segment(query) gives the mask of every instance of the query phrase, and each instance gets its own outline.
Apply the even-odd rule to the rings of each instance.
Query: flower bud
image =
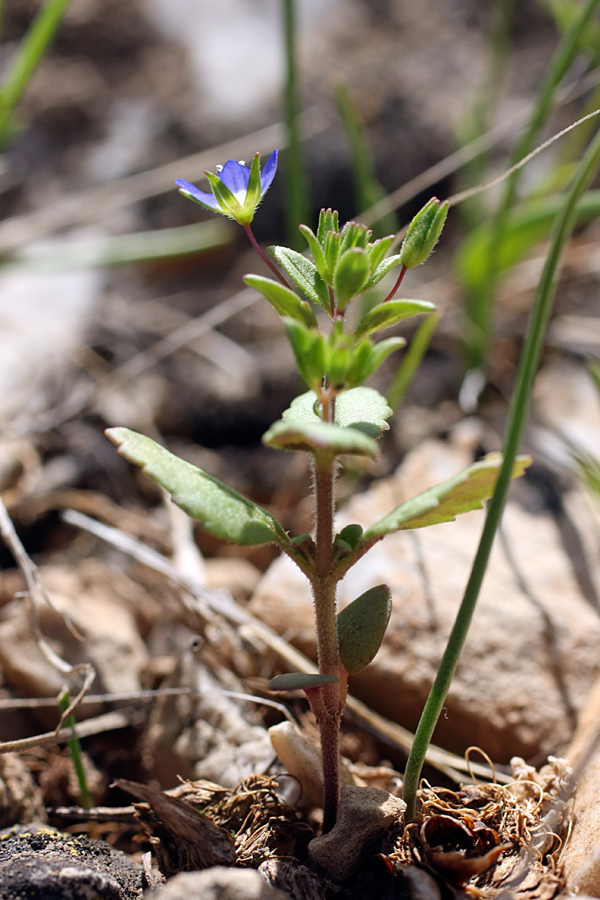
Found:
[[[447,200],[442,203],[436,198],[432,198],[413,219],[409,227],[400,251],[400,262],[406,268],[412,268],[425,262],[432,252],[441,234],[449,207]]]

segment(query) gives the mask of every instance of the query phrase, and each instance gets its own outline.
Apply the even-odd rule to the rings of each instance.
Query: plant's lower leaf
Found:
[[[339,681],[338,677],[334,675],[318,674],[292,673],[288,673],[273,677],[269,683],[269,690],[276,691],[297,690],[301,689],[306,691]]]
[[[121,455],[144,470],[147,475],[166,489],[172,497],[173,501],[192,517],[199,520],[207,531],[221,539],[242,545],[256,545],[274,542],[285,548],[291,543],[284,530],[274,517],[265,510],[206,472],[178,458],[149,438],[123,427],[117,427],[106,430],[107,436],[118,448]]]
[[[338,613],[337,622],[340,658],[343,666],[349,674],[354,674],[365,668],[372,660],[380,648],[391,614],[391,591],[386,585],[378,585],[364,593]]]
[[[492,496],[503,459],[500,453],[488,455],[442,484],[433,487],[402,504],[381,520],[366,530],[361,543],[368,542],[395,531],[420,528],[451,521],[458,515],[482,507],[483,501]],[[513,471],[513,478],[521,476],[531,461],[528,456],[517,457]]]

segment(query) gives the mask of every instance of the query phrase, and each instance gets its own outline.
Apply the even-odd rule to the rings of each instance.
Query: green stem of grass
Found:
[[[0,89],[0,146],[5,143],[12,113],[54,36],[70,0],[48,0],[35,18],[20,45]]]
[[[296,13],[295,0],[283,0],[284,47],[285,55],[285,77],[283,102],[285,123],[288,137],[286,153],[284,158],[285,166],[285,188],[286,196],[285,211],[289,246],[299,250],[303,245],[297,227],[308,219],[308,190],[305,173],[298,123],[299,104],[298,93],[298,70],[296,52]]]
[[[437,314],[431,314],[426,316],[417,329],[403,357],[387,394],[387,402],[394,412],[399,408],[414,377],[420,366],[441,316]]]
[[[490,555],[495,534],[500,522],[512,474],[515,458],[519,448],[528,412],[536,372],[539,362],[552,309],[556,286],[555,281],[563,249],[572,232],[576,218],[577,204],[600,166],[600,131],[598,131],[579,166],[566,195],[564,204],[554,223],[549,250],[532,308],[508,418],[503,461],[494,493],[490,501],[480,542],[463,599],[434,683],[424,708],[415,736],[406,768],[403,793],[403,797],[407,804],[406,821],[411,821],[415,815],[418,786],[425,755],[444,704],[465,641]]]
[[[599,0],[585,0],[564,35],[547,69],[536,99],[535,106],[527,127],[514,147],[509,163],[509,167],[523,159],[532,149],[537,136],[551,109],[556,90],[567,73],[579,49],[586,30],[598,6]],[[523,171],[519,168],[509,176],[495,217],[493,237],[488,262],[489,277],[486,288],[471,299],[469,306],[469,316],[473,324],[471,341],[467,349],[467,366],[473,369],[483,364],[489,344],[493,319],[494,296],[499,266],[499,252],[506,232],[508,215],[515,201],[519,180]]]
[[[88,809],[94,806],[94,801],[88,786],[82,754],[80,742],[78,738],[74,738],[68,741],[68,745],[77,779],[80,792],[81,807]],[[64,690],[58,698],[59,708],[62,715],[68,709],[71,702],[70,695],[68,690]],[[75,728],[76,724],[75,716],[70,714],[65,721],[65,727]]]

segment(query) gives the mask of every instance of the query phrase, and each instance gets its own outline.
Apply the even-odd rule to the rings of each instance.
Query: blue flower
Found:
[[[273,181],[276,172],[278,159],[278,150],[274,150],[265,164],[261,175],[260,164],[260,154],[257,152],[250,167],[241,162],[230,160],[223,166],[218,168],[217,174],[205,172],[212,190],[208,192],[202,191],[192,184],[182,179],[177,179],[176,183],[182,195],[213,211],[222,213],[245,227],[251,223],[256,209]]]

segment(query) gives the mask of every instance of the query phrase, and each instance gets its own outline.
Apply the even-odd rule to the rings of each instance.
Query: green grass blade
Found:
[[[304,244],[297,227],[302,223],[306,223],[308,218],[308,201],[309,193],[306,180],[299,128],[299,100],[298,69],[296,51],[296,15],[295,0],[283,0],[284,45],[286,70],[283,101],[285,122],[288,138],[287,150],[284,157],[285,189],[286,198],[285,213],[287,226],[288,246],[300,250]]]
[[[49,0],[35,18],[22,41],[0,89],[0,144],[4,143],[9,125],[11,114],[28,84],[33,74],[43,57],[59,26],[70,0]]]
[[[376,177],[364,131],[350,93],[345,82],[340,79],[335,82],[333,87],[335,100],[349,146],[352,160],[356,212],[361,212],[370,208],[384,199],[387,193]],[[380,237],[398,232],[399,226],[396,215],[392,211],[371,224],[375,236]]]
[[[81,806],[86,809],[90,809],[94,804],[93,798],[89,789],[82,754],[80,742],[78,738],[73,738],[67,742],[68,747],[71,755],[80,793]],[[58,698],[59,708],[62,715],[69,707],[71,702],[68,690],[64,690]],[[71,713],[64,722],[65,727],[75,728],[76,724],[75,716]]]
[[[480,542],[466,589],[433,686],[423,710],[406,767],[403,797],[407,804],[406,822],[414,818],[418,786],[425,755],[444,704],[467,634],[486,569],[495,535],[500,522],[518,449],[520,444],[529,408],[535,376],[542,350],[555,294],[555,281],[562,253],[575,224],[577,204],[600,166],[600,131],[598,131],[577,170],[553,229],[550,247],[532,309],[509,414],[502,463],[496,487],[489,505]]]
[[[564,34],[542,81],[531,117],[527,127],[516,144],[511,156],[509,167],[518,162],[530,152],[539,133],[551,110],[556,90],[567,73],[578,51],[600,0],[584,0],[578,9],[577,15],[571,22]],[[488,282],[485,289],[470,298],[468,314],[473,325],[466,349],[466,361],[470,369],[481,366],[485,357],[491,335],[494,296],[498,266],[496,248],[502,246],[509,210],[513,207],[522,170],[518,169],[507,178],[504,192],[495,218],[494,235],[488,260]]]
[[[411,340],[393,379],[387,395],[389,406],[395,411],[399,408],[403,401],[407,391],[423,359],[441,317],[439,314],[428,314],[421,322]]]

